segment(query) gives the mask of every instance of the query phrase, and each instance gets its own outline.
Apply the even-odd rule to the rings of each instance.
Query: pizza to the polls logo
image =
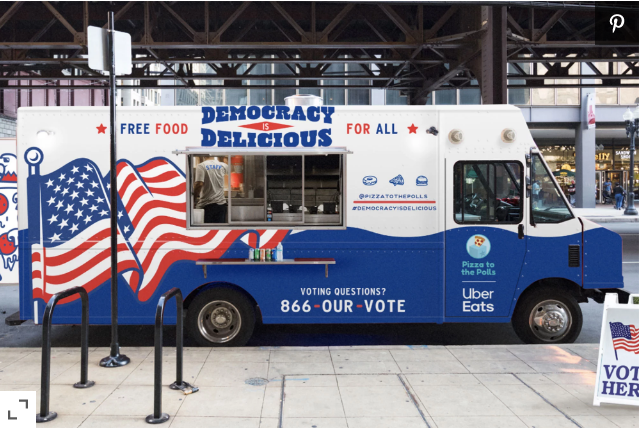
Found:
[[[466,245],[467,251],[471,257],[478,259],[486,257],[489,253],[491,249],[491,244],[489,240],[486,236],[478,234],[473,234],[468,240]]]

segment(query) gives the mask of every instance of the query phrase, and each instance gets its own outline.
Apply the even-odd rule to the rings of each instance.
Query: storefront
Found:
[[[630,164],[630,153],[628,141],[617,139],[597,139],[596,144],[596,175],[595,179],[597,202],[602,203],[603,199],[601,194],[602,184],[608,179],[614,184],[618,181],[627,189]],[[545,139],[536,142],[545,160],[553,172],[562,188],[566,193],[569,186],[574,180],[576,168],[575,161],[575,147],[572,141],[566,140],[558,140],[552,143]],[[634,190],[638,190],[639,178],[638,171],[639,165],[637,149],[634,155],[635,163],[634,176]]]

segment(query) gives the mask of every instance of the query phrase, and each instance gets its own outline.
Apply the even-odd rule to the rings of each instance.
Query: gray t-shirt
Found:
[[[203,162],[196,166],[195,181],[204,183],[198,203],[196,208],[201,209],[210,204],[226,204],[226,200],[224,194],[224,176],[229,174],[228,165],[212,158]]]

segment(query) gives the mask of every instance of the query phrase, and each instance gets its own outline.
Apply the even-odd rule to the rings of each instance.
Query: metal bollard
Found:
[[[36,423],[49,422],[57,418],[57,413],[49,411],[50,389],[51,338],[50,338],[52,314],[56,305],[60,300],[76,294],[80,294],[82,306],[81,331],[81,374],[80,381],[72,386],[80,389],[92,387],[94,382],[88,380],[88,329],[89,319],[88,296],[86,290],[82,287],[74,287],[55,294],[51,298],[48,302],[44,312],[43,321],[42,363],[41,366],[41,394],[40,413],[36,415]]]
[[[157,307],[155,323],[154,376],[154,413],[146,417],[146,422],[152,424],[158,424],[166,422],[170,417],[167,413],[162,413],[162,375],[163,323],[164,309],[167,300],[176,295],[177,314],[176,331],[176,381],[170,385],[170,389],[181,390],[186,394],[196,392],[200,389],[184,381],[183,378],[183,298],[180,289],[176,288],[172,288],[160,297]]]

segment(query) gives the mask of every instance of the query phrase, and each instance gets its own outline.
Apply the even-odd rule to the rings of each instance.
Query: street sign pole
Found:
[[[117,240],[118,229],[117,222],[117,176],[116,167],[117,161],[116,144],[116,65],[114,43],[115,32],[114,25],[114,13],[109,11],[108,20],[108,45],[110,97],[110,189],[111,259],[111,338],[110,355],[100,360],[100,367],[120,367],[128,364],[130,360],[127,356],[120,354],[120,347],[118,341],[118,284],[117,279],[118,275]]]

